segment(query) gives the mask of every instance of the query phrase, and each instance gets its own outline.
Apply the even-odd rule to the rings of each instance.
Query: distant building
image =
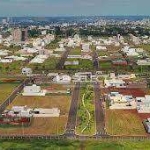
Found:
[[[17,43],[24,42],[28,40],[28,29],[26,28],[27,29],[15,28],[12,33],[14,43]]]

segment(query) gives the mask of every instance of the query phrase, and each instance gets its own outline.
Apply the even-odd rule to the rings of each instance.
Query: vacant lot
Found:
[[[14,61],[16,62],[8,63],[9,64],[0,63],[0,73],[4,75],[10,74],[8,75],[20,74],[21,72],[22,67],[23,69],[24,63],[23,61]]]
[[[36,63],[34,64],[29,64],[28,67],[33,68],[31,69],[35,72],[33,73],[40,73],[44,71],[45,72],[49,72],[49,70],[55,70],[56,68],[57,63],[59,62],[59,58],[51,57],[50,57],[46,60],[45,61],[45,62],[41,64]]]
[[[48,85],[42,85],[42,89],[53,90],[51,91],[56,90],[56,91],[59,90],[66,90],[71,87],[71,85],[65,84],[56,84],[52,83]]]
[[[73,49],[72,48],[69,54],[70,55],[81,55],[81,47],[77,47]]]
[[[52,108],[56,107],[60,109],[61,113],[59,118],[55,117],[39,118],[33,118],[31,125],[28,127],[14,127],[4,128],[0,128],[0,134],[60,134],[64,132],[68,116],[68,114],[70,106],[70,101],[71,97],[69,96],[54,96],[36,97],[26,97],[19,95],[8,108],[9,109],[13,106],[22,106],[26,105],[31,108],[38,108],[36,107],[45,108]]]
[[[2,104],[6,99],[14,90],[19,84],[20,83],[6,83],[0,82],[0,104]]]
[[[31,126],[27,127],[16,127],[4,128],[0,128],[0,134],[25,134],[29,135],[36,134],[45,134],[43,135],[47,134],[45,135],[52,134],[62,134],[64,132],[66,123],[67,121],[67,116],[61,116],[57,118],[33,118],[33,120]]]
[[[141,119],[138,115],[138,114],[130,112],[130,110],[106,110],[106,128],[108,133],[114,135],[146,135],[146,133],[142,123]]]
[[[24,106],[26,105],[31,108],[52,108],[56,107],[60,109],[61,113],[61,115],[63,115],[67,114],[69,110],[70,102],[71,97],[66,95],[55,96],[51,96],[37,97],[33,97],[23,96],[19,95],[11,104],[8,108],[11,108],[13,106]]]

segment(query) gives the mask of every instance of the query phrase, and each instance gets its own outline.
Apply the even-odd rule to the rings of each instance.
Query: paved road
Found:
[[[73,92],[72,99],[69,113],[68,120],[66,128],[66,130],[65,134],[68,136],[74,136],[75,134],[76,121],[77,113],[78,106],[79,96],[80,88],[80,84],[79,82],[77,83],[76,84]]]
[[[93,83],[94,85],[95,100],[95,113],[96,117],[95,115],[96,119],[96,128],[97,134],[98,136],[102,136],[106,134],[105,131],[105,123],[104,114],[103,103],[102,105],[103,101],[101,98],[100,93],[100,86],[98,82]]]
[[[96,69],[100,68],[99,67],[99,63],[98,56],[95,50],[93,53],[93,67]]]
[[[70,50],[69,48],[66,48],[66,50],[63,54],[56,67],[56,69],[60,70],[64,69],[64,65],[67,58],[69,54]]]

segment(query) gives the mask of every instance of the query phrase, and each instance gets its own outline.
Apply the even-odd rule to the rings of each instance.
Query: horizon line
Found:
[[[150,17],[150,15],[66,15],[68,16],[63,15],[49,16],[40,16],[36,15],[38,16],[34,16],[30,15],[32,16],[0,16],[0,18],[7,17],[11,17],[15,18],[22,17],[34,17],[32,18],[37,17],[46,17],[44,18],[53,17]]]

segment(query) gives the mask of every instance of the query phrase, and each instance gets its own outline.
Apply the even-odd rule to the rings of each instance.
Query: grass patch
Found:
[[[127,110],[106,110],[106,128],[108,133],[114,135],[145,135],[146,133],[144,127],[140,118],[137,113],[132,113],[131,111]]]
[[[33,69],[32,70],[35,72],[33,73],[39,73],[40,71],[40,73],[44,71],[47,72],[49,72],[49,70],[55,70],[56,68],[57,63],[58,65],[59,59],[60,58],[51,57],[46,60],[45,61],[43,64],[29,64],[29,67]]]
[[[62,140],[23,140],[1,140],[0,143],[0,149],[7,150],[30,150],[28,149],[37,150],[59,150],[57,149],[62,150],[142,150],[148,150],[150,146],[150,145],[149,141],[139,141],[135,142],[129,141],[123,141],[119,142],[111,141],[106,142],[98,141],[80,141]]]
[[[70,55],[81,55],[81,48],[79,47],[77,47],[73,49],[72,48],[69,54]]]
[[[19,87],[19,85],[18,81],[17,83],[4,83],[0,82],[0,104],[2,104],[6,99],[14,90],[18,85]]]

